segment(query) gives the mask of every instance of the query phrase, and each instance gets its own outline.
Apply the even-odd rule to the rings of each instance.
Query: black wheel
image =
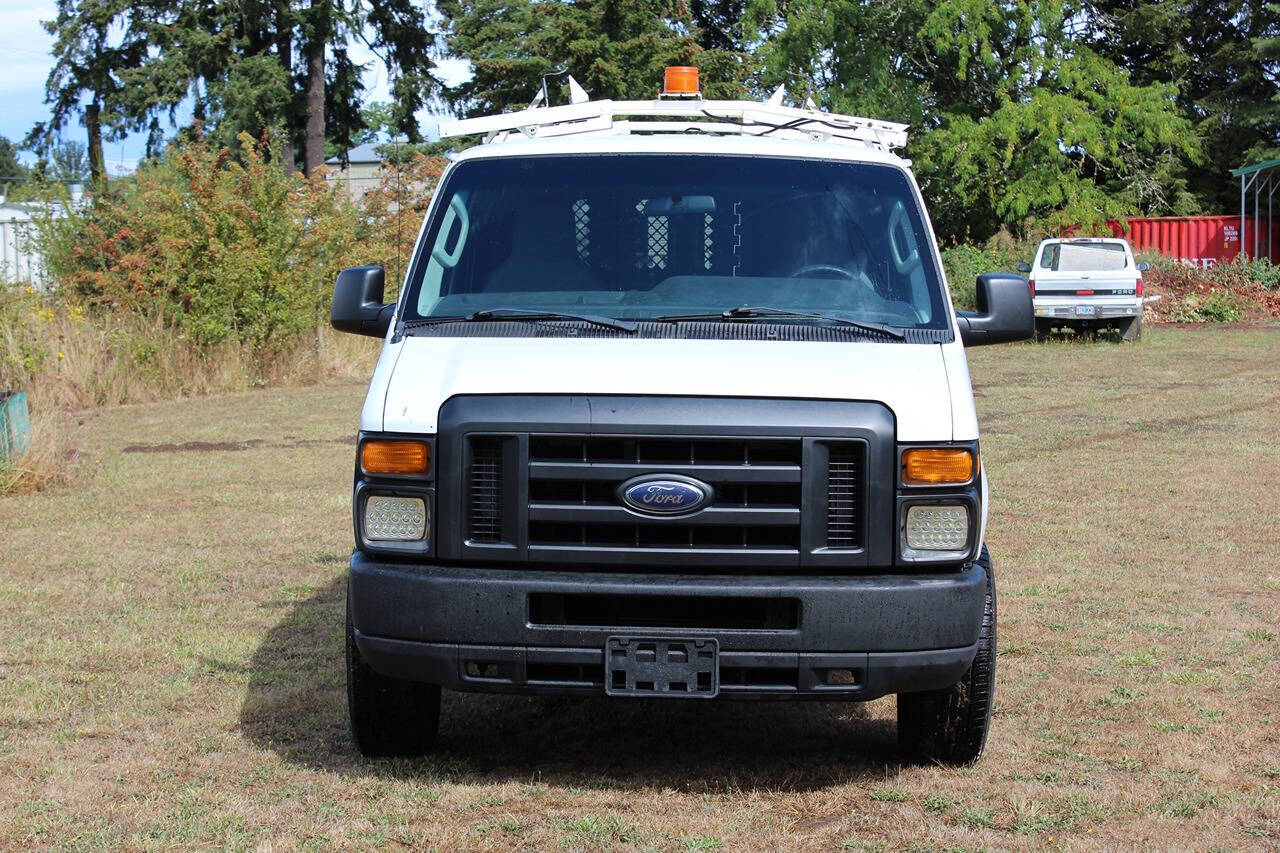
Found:
[[[988,551],[984,545],[978,563],[986,572],[985,608],[977,655],[970,667],[956,685],[938,690],[898,694],[897,702],[899,746],[904,752],[920,760],[956,765],[968,764],[977,760],[983,751],[989,731],[994,697],[996,661],[996,600],[993,571]]]
[[[353,739],[359,752],[370,757],[422,755],[434,745],[438,731],[440,712],[440,686],[385,676],[374,671],[363,658],[354,640],[354,634],[348,601],[346,624],[346,672],[349,715]]]
[[[1035,319],[1034,336],[1036,341],[1041,342],[1048,340],[1051,334],[1052,325],[1050,320]]]
[[[1142,326],[1142,318],[1140,315],[1128,321],[1121,331],[1121,340],[1131,342],[1139,340],[1141,336]]]

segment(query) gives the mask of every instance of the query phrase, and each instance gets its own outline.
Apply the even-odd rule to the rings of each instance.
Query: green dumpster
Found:
[[[30,438],[30,428],[28,407],[26,395],[24,391],[0,390],[0,467],[6,466],[27,451]]]

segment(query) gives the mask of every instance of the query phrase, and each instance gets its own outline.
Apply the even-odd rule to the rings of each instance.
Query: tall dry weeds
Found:
[[[179,331],[136,316],[90,313],[75,305],[42,296],[29,289],[10,290],[0,304],[0,387],[26,390],[33,412],[80,409],[241,390],[274,384],[302,384],[368,377],[376,358],[378,341],[324,332],[324,345],[317,348],[316,333],[297,335],[265,355],[249,344],[227,343],[211,347],[199,345]]]
[[[31,415],[30,421],[29,444],[25,452],[10,460],[0,459],[0,494],[37,491],[46,487],[69,479],[78,457],[79,448],[75,439],[72,419],[65,412],[55,411]]]

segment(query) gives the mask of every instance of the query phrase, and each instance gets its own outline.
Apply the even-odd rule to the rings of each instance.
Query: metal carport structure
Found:
[[[1272,248],[1273,238],[1272,209],[1274,192],[1280,187],[1280,157],[1237,169],[1231,172],[1232,176],[1240,178],[1241,186],[1240,230],[1240,255],[1249,257],[1245,237],[1246,233],[1248,190],[1253,188],[1253,259],[1259,258],[1260,228],[1262,193],[1265,188],[1267,214],[1266,218],[1268,239],[1266,248],[1268,260],[1274,260]]]

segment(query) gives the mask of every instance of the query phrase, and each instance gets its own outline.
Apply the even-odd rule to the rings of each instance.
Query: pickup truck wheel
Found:
[[[1042,342],[1048,340],[1051,334],[1052,326],[1051,321],[1047,320],[1035,319],[1034,337],[1037,342]]]
[[[418,756],[424,754],[434,745],[438,731],[440,712],[440,686],[389,677],[375,672],[362,657],[354,639],[349,602],[346,624],[346,672],[349,715],[353,739],[359,752],[367,757]]]
[[[904,752],[920,760],[955,765],[969,764],[977,760],[984,749],[990,726],[994,694],[996,661],[996,600],[993,571],[989,554],[984,545],[978,563],[986,573],[986,592],[984,613],[977,655],[959,682],[947,689],[897,694],[899,746]]]
[[[1138,316],[1128,321],[1122,331],[1121,337],[1123,341],[1128,341],[1130,342],[1139,340],[1141,336],[1142,326],[1142,317]]]

